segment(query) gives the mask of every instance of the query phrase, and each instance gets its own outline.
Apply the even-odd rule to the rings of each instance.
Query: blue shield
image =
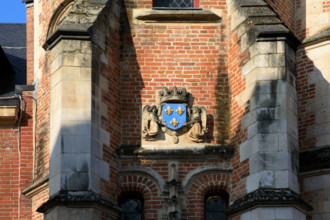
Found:
[[[167,127],[173,130],[176,130],[182,127],[185,122],[186,122],[187,118],[186,106],[182,104],[164,104],[162,108],[162,116],[163,114],[162,120],[165,122]]]

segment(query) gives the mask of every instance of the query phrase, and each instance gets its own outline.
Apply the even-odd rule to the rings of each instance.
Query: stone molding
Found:
[[[293,206],[305,211],[311,211],[314,209],[310,205],[301,198],[300,195],[289,189],[267,189],[263,188],[250,193],[239,199],[234,202],[229,208],[227,212],[230,216],[240,213],[245,212],[251,209],[262,206],[282,206],[280,207],[287,206]]]
[[[43,177],[36,181],[28,187],[23,190],[22,189],[22,194],[28,197],[29,198],[31,198],[38,194],[42,191],[48,188],[49,184],[49,176],[47,175],[48,176]]]
[[[56,206],[62,206],[79,208],[79,207],[83,208],[90,207],[98,208],[104,210],[119,212],[121,211],[121,208],[112,202],[100,195],[90,191],[76,192],[71,192],[63,191],[58,194],[52,197],[46,202],[41,205],[36,211],[42,213],[46,213],[51,209]]]
[[[203,159],[208,159],[212,160],[217,159],[226,159],[231,158],[235,150],[232,146],[228,145],[205,145],[201,147],[197,148],[191,147],[182,147],[178,146],[177,148],[173,149],[147,149],[143,148],[139,145],[121,145],[116,151],[120,158],[125,159],[137,159],[135,158],[144,159],[190,159],[194,158]]]
[[[330,40],[330,28],[328,28],[304,40],[303,41],[301,46],[305,47],[320,43],[325,41]]]
[[[140,20],[150,22],[154,21],[155,22],[181,22],[179,23],[186,22],[219,22],[221,21],[221,17],[209,10],[205,10],[197,8],[198,9],[190,9],[168,10],[145,10],[134,17],[138,20]]]
[[[47,39],[45,43],[44,42],[43,47],[45,50],[49,50],[56,46],[61,40],[89,40],[91,39],[90,34],[87,30],[93,25],[91,24],[65,24],[56,29]]]
[[[299,153],[299,161],[300,173],[305,172],[318,170],[330,168],[330,146],[325,146],[323,147],[314,149],[302,152]]]

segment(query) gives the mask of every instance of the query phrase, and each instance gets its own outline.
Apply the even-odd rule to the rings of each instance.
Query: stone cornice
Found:
[[[93,207],[98,208],[104,210],[109,210],[113,211],[118,212],[121,210],[118,206],[100,195],[90,191],[74,192],[68,192],[64,191],[50,198],[47,202],[42,204],[37,210],[37,212],[44,213],[48,212],[51,209],[56,206],[60,206],[81,207]]]
[[[90,35],[88,31],[88,29],[93,25],[91,24],[64,24],[66,25],[62,25],[55,30],[55,32],[51,34],[43,45],[44,50],[51,49],[59,42],[64,39],[85,40],[90,40]]]
[[[233,147],[229,145],[202,145],[198,148],[192,147],[182,147],[178,146],[174,149],[151,149],[143,148],[139,145],[122,145],[117,149],[117,153],[121,159],[134,159],[138,158],[143,159],[182,159],[186,160],[200,158],[211,160],[218,159],[226,159],[231,158],[235,151]]]
[[[258,189],[235,201],[229,208],[227,212],[231,216],[257,207],[270,206],[274,207],[275,206],[282,206],[280,207],[286,206],[295,207],[304,211],[310,211],[314,209],[301,198],[299,194],[296,193],[289,189]]]

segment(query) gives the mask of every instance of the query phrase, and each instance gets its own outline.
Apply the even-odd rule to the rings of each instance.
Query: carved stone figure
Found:
[[[142,127],[142,137],[146,139],[147,140],[157,140],[158,134],[160,130],[159,127],[159,125],[164,125],[164,122],[160,120],[159,120],[157,112],[158,112],[158,110],[156,106],[151,106],[147,105],[143,108]]]
[[[186,124],[191,126],[191,130],[190,128],[188,135],[191,140],[198,143],[203,142],[205,134],[207,133],[206,124],[207,120],[207,116],[205,107],[192,107],[191,110],[191,114],[190,121]]]

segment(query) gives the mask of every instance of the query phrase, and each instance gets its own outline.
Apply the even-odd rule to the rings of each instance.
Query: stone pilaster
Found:
[[[247,129],[247,140],[239,146],[240,162],[249,161],[249,174],[246,179],[246,196],[237,200],[230,206],[229,211],[232,217],[239,215],[245,220],[258,219],[306,219],[304,211],[311,208],[299,196],[298,172],[298,139],[296,86],[295,51],[299,42],[287,28],[265,1],[248,1],[244,2],[232,1],[230,9],[233,15],[231,22],[233,30],[236,29],[240,44],[241,52],[248,52],[249,58],[247,62],[242,64],[242,75],[246,83],[245,91],[235,98],[240,107],[247,103],[250,112],[242,119],[242,130]],[[261,195],[270,195],[265,197]]]

